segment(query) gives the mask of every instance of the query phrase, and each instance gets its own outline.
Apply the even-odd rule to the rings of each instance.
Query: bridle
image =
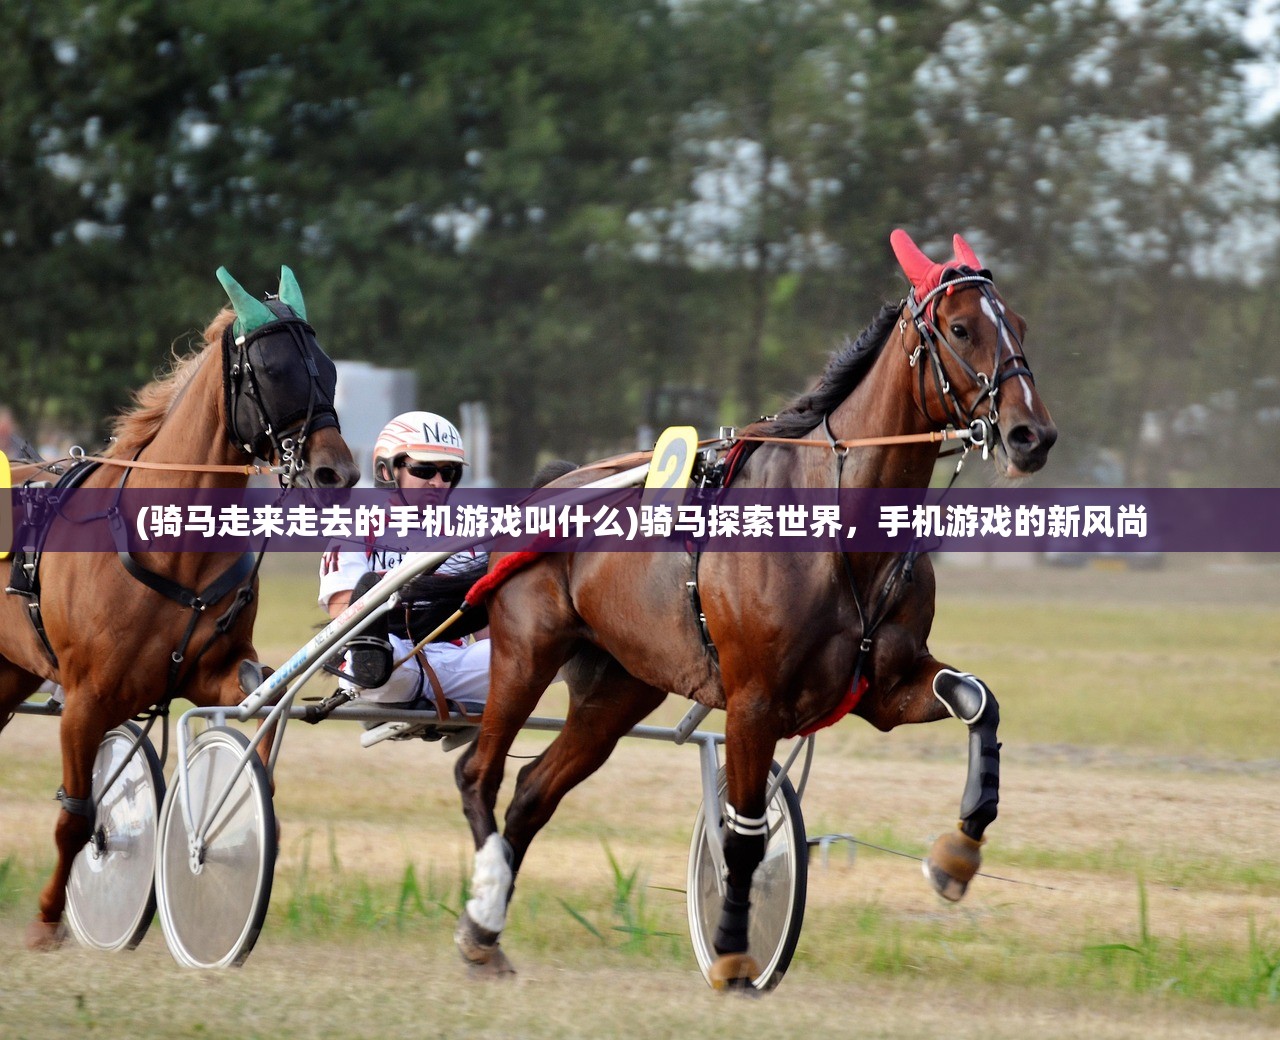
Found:
[[[940,283],[917,302],[914,287],[904,301],[904,309],[909,310],[918,336],[918,344],[907,356],[908,364],[918,371],[920,409],[930,423],[939,426],[951,425],[970,432],[970,446],[982,448],[984,456],[998,438],[998,397],[1000,386],[1010,378],[1025,377],[1034,384],[1034,378],[1022,349],[1022,343],[992,288],[993,281],[988,272],[962,267],[949,269]],[[937,298],[962,286],[971,286],[980,292],[986,304],[985,309],[996,325],[997,343],[991,373],[978,371],[968,363],[935,321]],[[945,347],[950,356],[978,391],[968,409],[962,404],[944,365],[941,347]],[[926,380],[929,373],[946,414],[940,421],[930,414]],[[905,354],[907,320],[904,316],[898,324]],[[985,413],[978,416],[977,411],[984,401],[988,402]],[[927,364],[919,364],[923,353],[927,358]]]
[[[309,435],[328,426],[340,429],[335,407],[336,367],[318,346],[313,327],[279,299],[267,299],[267,305],[278,318],[244,335],[235,336],[233,322],[224,330],[222,342],[226,434],[230,442],[251,457],[276,458],[279,481],[282,488],[293,488],[303,470],[304,443]]]
[[[234,323],[228,323],[221,340],[225,433],[229,442],[249,456],[245,464],[173,463],[92,455],[74,446],[66,457],[37,464],[35,472],[61,473],[63,464],[89,462],[126,469],[253,475],[275,473],[282,488],[294,487],[304,469],[304,447],[307,436],[326,427],[340,428],[335,409],[336,367],[319,346],[312,326],[276,299],[265,302],[278,317],[245,336],[233,334]],[[253,457],[270,460],[274,454],[278,464],[261,466],[252,463]],[[291,363],[295,354],[301,358],[301,364]],[[305,381],[298,376],[305,371]]]

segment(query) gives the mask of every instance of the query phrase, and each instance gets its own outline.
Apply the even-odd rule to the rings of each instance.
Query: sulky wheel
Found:
[[[157,901],[166,942],[175,961],[187,967],[216,968],[239,965],[249,955],[261,929],[269,904],[276,853],[276,826],[267,772],[257,754],[246,754],[249,741],[239,730],[212,726],[191,743],[186,778],[176,774],[161,812],[156,862]],[[183,802],[188,785],[193,830],[189,828]],[[193,846],[192,834],[203,834],[203,841]]]
[[[154,871],[157,819],[166,789],[161,765],[152,743],[134,723],[128,722],[108,732],[99,746],[93,767],[92,790],[95,823],[93,834],[73,863],[67,886],[66,921],[70,931],[83,947],[111,952],[135,948],[145,935],[155,913]]]
[[[795,951],[803,921],[807,888],[808,848],[799,799],[789,779],[783,780],[765,810],[770,830],[765,854],[752,879],[748,953],[762,969],[753,984],[759,990],[773,989],[781,980]],[[687,906],[692,942],[696,958],[705,979],[711,983],[710,969],[717,956],[712,944],[723,902],[722,883],[709,846],[704,813],[701,806],[693,830],[688,871]],[[717,781],[722,810],[726,785],[725,770],[721,768]],[[780,766],[775,762],[771,770],[776,776]]]

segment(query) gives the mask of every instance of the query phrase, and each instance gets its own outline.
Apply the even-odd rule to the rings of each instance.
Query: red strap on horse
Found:
[[[856,683],[851,683],[850,688],[833,711],[810,726],[799,731],[793,736],[806,737],[811,735],[819,730],[835,724],[856,708],[870,685],[866,676],[860,676]]]
[[[749,440],[739,440],[727,451],[724,457],[725,468],[722,487],[729,488],[742,466],[760,444]]]
[[[473,585],[464,598],[464,607],[473,608],[481,604],[512,574],[527,567],[537,560],[543,554],[533,550],[520,550],[502,558],[492,570]]]

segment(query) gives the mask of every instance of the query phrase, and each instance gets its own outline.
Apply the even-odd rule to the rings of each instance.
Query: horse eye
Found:
[[[950,326],[950,331],[955,338],[963,340],[968,339],[968,333],[964,326],[957,323]]]

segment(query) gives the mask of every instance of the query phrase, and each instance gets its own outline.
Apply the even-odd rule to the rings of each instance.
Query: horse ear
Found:
[[[241,335],[247,335],[259,327],[277,319],[275,314],[262,302],[256,299],[235,280],[223,265],[215,274],[227,293],[236,313]]]
[[[959,234],[955,234],[953,238],[953,245],[956,260],[962,265],[970,267],[974,271],[981,270],[983,266],[973,250]]]
[[[279,299],[289,306],[299,318],[305,321],[307,317],[305,304],[301,290],[296,278],[289,267],[282,265],[279,286]]]
[[[934,263],[924,254],[903,229],[896,229],[891,233],[890,241],[895,255],[903,271],[919,293],[923,294],[938,285],[943,265]]]

